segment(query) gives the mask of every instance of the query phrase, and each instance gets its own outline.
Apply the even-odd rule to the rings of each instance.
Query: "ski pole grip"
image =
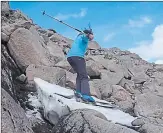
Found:
[[[43,11],[42,14],[45,15],[45,11]]]

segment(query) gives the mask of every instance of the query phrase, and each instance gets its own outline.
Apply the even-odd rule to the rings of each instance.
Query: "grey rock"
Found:
[[[134,90],[135,86],[133,81],[125,79],[124,77],[120,82],[119,85],[121,86],[127,91],[132,94],[134,94]]]
[[[56,58],[57,62],[61,61],[61,60],[65,59],[65,57],[61,47],[60,47],[54,43],[50,41],[47,43],[47,48],[51,55],[52,55]]]
[[[1,39],[3,44],[4,42],[4,44],[8,43],[9,39],[9,36],[2,32],[1,33]]]
[[[107,80],[94,79],[92,82],[94,83],[92,84],[95,89],[96,91],[97,89],[97,95],[103,99],[105,99],[111,97],[112,93],[113,89],[112,91],[112,86],[109,84]],[[99,94],[100,91],[101,94]]]
[[[23,74],[20,75],[20,76],[16,78],[16,79],[22,83],[25,83],[27,79],[27,77]]]
[[[46,45],[49,41],[49,38],[45,35],[42,35],[43,38]]]
[[[127,76],[128,72],[127,69],[125,69],[123,65],[115,63],[117,62],[113,60],[108,61],[106,60],[102,61],[106,63],[103,63],[103,67],[104,65],[106,69],[107,68],[106,70],[101,70],[102,76],[101,75],[102,79],[108,79],[108,82],[113,85],[115,85],[119,84],[123,77]]]
[[[136,114],[140,114],[141,116],[150,117],[154,117],[158,118],[162,116],[161,115],[163,112],[162,107],[163,109],[163,97],[161,97],[151,93],[144,93],[146,94],[137,95],[136,97],[136,101],[135,110]]]
[[[16,64],[15,62],[8,52],[7,47],[6,49],[6,45],[2,44],[1,45],[1,85],[12,97],[13,98],[16,100],[17,100],[16,95],[16,91],[15,80],[14,82],[15,77],[20,75],[20,73],[19,69]]]
[[[101,99],[101,95],[100,90],[96,84],[98,82],[94,81],[89,81],[90,89],[90,91],[91,95],[96,97],[100,99]]]
[[[124,112],[128,113],[133,116],[135,116],[134,110],[134,106],[133,102],[135,101],[132,100],[127,100],[123,101],[119,101],[114,103],[119,106]]]
[[[89,41],[88,48],[89,49],[100,49],[101,48],[99,44],[95,41]]]
[[[86,62],[86,69],[89,76],[95,78],[93,77],[97,77],[100,78],[101,74],[101,73],[97,64],[95,64],[97,63],[91,60],[90,60]]]
[[[76,87],[76,80],[77,74],[74,74],[70,72],[66,71],[66,86],[72,89],[75,89]]]
[[[66,73],[63,69],[55,67],[49,67],[45,66],[35,65],[31,64],[33,65],[29,65],[26,70],[26,75],[28,78],[28,82],[31,82],[32,81],[33,83],[34,77],[40,78],[48,82],[53,84],[57,84],[58,82],[58,85],[65,87],[66,81]]]
[[[2,1],[1,4],[1,11],[9,11],[10,8],[9,3],[8,1]]]
[[[48,66],[54,66],[55,62],[56,61],[51,59],[49,54],[48,54],[46,49],[42,47],[41,43],[40,45],[40,40],[33,35],[29,30],[22,28],[20,28],[15,31],[14,31],[10,37],[10,39],[7,45],[9,49],[11,55],[14,59],[19,67],[24,72],[27,66],[31,64],[35,64],[40,65],[42,64]]]
[[[133,130],[126,127],[121,126],[116,124],[114,124],[106,120],[106,118],[101,114],[97,112],[96,111],[83,109],[84,110],[78,110],[74,111],[69,115],[62,120],[56,128],[56,133],[63,133],[70,132],[77,133],[81,132],[86,133],[95,133],[93,132],[100,133],[124,133],[122,132],[129,133],[137,133],[137,132]]]
[[[118,85],[112,85],[113,89],[112,97],[117,100],[120,101],[125,101],[129,100],[130,101],[131,100],[131,96],[130,95],[125,89]]]
[[[162,133],[163,131],[163,127],[161,126],[155,125],[150,123],[146,123],[148,124],[144,124],[138,131],[140,132],[149,133]]]
[[[2,104],[1,102],[2,108],[2,120],[1,131],[4,133],[33,133],[33,131],[31,127],[31,123],[29,122],[27,116],[26,118],[25,112],[20,106],[20,104],[19,106],[6,91],[2,88]]]
[[[72,68],[68,62],[67,60],[63,60],[55,64],[56,67],[58,67],[62,68],[66,70],[74,73],[73,69]]]
[[[141,126],[145,124],[144,120],[140,118],[138,118],[132,122],[132,125],[135,126]]]
[[[54,34],[54,32],[50,30],[47,31],[47,36],[50,37]]]
[[[38,32],[42,34],[46,34],[47,32],[47,30],[41,29],[42,28],[38,29]]]

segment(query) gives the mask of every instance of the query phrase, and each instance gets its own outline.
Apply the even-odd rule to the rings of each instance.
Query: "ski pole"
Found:
[[[51,16],[51,15],[46,14],[44,10],[42,13],[42,14],[47,16],[65,25],[81,33],[86,34],[84,32],[72,26],[71,26],[68,24],[56,18]]]

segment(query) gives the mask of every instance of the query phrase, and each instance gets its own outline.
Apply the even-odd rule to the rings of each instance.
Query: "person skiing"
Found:
[[[67,60],[73,69],[77,74],[76,81],[76,90],[75,94],[79,96],[80,95],[83,100],[87,102],[95,102],[95,101],[90,95],[90,89],[88,77],[86,69],[86,63],[84,57],[85,54],[88,46],[88,42],[92,40],[93,40],[94,36],[91,28],[90,30],[85,29],[83,32],[85,33],[80,33],[76,38],[72,45],[71,49],[68,51],[67,56]]]

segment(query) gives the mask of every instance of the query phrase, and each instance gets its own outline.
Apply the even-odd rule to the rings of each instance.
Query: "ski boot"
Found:
[[[81,97],[84,102],[89,103],[95,103],[95,101],[91,96],[87,95],[82,95],[82,97]]]

